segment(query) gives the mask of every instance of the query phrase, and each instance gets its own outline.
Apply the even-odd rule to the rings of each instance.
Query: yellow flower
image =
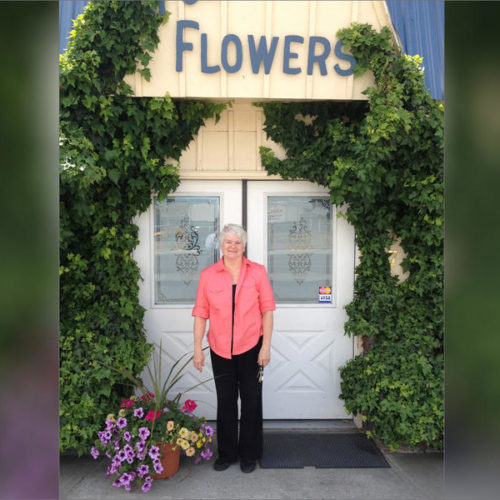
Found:
[[[189,435],[189,430],[184,427],[182,427],[179,433],[179,435],[183,438],[187,438]]]
[[[203,443],[200,441],[199,440],[196,444],[197,448],[200,448],[201,447]]]
[[[174,421],[170,420],[169,422],[168,420],[167,427],[167,431],[169,431],[173,430],[174,426]]]
[[[120,409],[118,414],[120,417],[124,417],[126,414],[126,413],[125,409]]]
[[[114,414],[108,414],[106,418],[106,420],[113,420],[111,421],[115,422]]]
[[[190,446],[189,442],[184,439],[181,439],[181,441],[180,445],[183,450],[187,450]]]
[[[201,441],[203,443],[207,442],[206,441],[206,439],[204,436]]]
[[[176,444],[182,447],[182,443],[185,441],[180,437],[176,440]]]
[[[137,400],[137,396],[134,395],[129,398],[129,399],[133,401]]]
[[[198,437],[203,437],[203,435],[200,431],[198,435],[200,436]]]
[[[212,441],[212,437],[208,437],[210,438],[208,440],[210,444]]]
[[[193,447],[190,447],[190,448],[186,450],[186,454],[187,456],[191,456],[194,455],[195,451]]]
[[[191,435],[190,440],[191,438],[191,442],[196,442],[198,438],[198,434],[197,436],[196,432],[192,432]]]

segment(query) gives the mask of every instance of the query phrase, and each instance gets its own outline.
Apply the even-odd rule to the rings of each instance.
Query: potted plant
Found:
[[[193,413],[196,408],[196,403],[188,398],[181,404],[181,395],[210,380],[205,380],[170,399],[167,394],[181,378],[183,370],[191,362],[192,356],[174,373],[184,356],[175,362],[166,378],[162,383],[161,372],[161,343],[158,364],[153,358],[153,371],[147,366],[154,392],[147,390],[140,380],[134,377],[126,370],[104,365],[123,374],[142,392],[141,396],[132,395],[122,401],[117,415],[109,414],[106,418],[104,429],[98,433],[98,438],[91,450],[91,454],[95,459],[104,454],[110,461],[107,470],[107,477],[111,476],[114,480],[113,487],[123,487],[129,492],[134,483],[139,485],[144,492],[149,491],[154,480],[167,478],[177,472],[181,452],[192,459],[196,463],[210,459],[212,455],[211,447],[213,438],[213,431],[204,417],[198,417]]]

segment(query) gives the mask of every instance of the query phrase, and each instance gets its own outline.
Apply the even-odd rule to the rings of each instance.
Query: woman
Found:
[[[194,317],[194,366],[201,372],[204,365],[202,342],[206,327],[206,320],[209,319],[208,339],[217,395],[217,427],[218,455],[213,468],[218,471],[224,471],[239,458],[241,470],[249,474],[256,468],[256,460],[262,456],[262,389],[259,368],[267,365],[270,360],[270,347],[273,324],[273,311],[275,307],[272,290],[264,266],[250,261],[243,256],[247,239],[245,230],[237,224],[226,224],[221,232],[219,244],[224,257],[201,272],[195,304],[192,313]],[[238,438],[238,390],[241,401],[240,433]]]

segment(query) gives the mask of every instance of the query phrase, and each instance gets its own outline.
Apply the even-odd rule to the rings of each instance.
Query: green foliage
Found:
[[[443,305],[443,105],[431,99],[426,90],[418,56],[403,55],[392,40],[389,28],[378,32],[366,24],[354,24],[349,28],[340,30],[338,35],[357,60],[356,76],[369,70],[374,74],[376,86],[366,90],[368,102],[349,102],[261,103],[265,114],[265,131],[270,138],[284,147],[287,158],[278,160],[269,148],[261,148],[262,162],[270,174],[279,174],[286,179],[306,179],[329,188],[332,202],[338,205],[346,204],[345,218],[354,226],[361,259],[356,271],[354,300],[346,308],[349,318],[345,326],[348,335],[377,337],[377,342],[367,354],[356,357],[342,368],[342,395],[348,412],[360,412],[371,424],[373,432],[394,450],[403,442],[413,447],[422,442],[437,447],[442,446],[443,418]],[[408,256],[402,263],[403,271],[409,271],[409,278],[400,284],[391,274],[387,251],[397,237]],[[313,120],[300,119],[307,116]]]
[[[87,453],[104,418],[129,392],[124,377],[101,365],[97,361],[121,367],[136,375],[141,373],[150,356],[151,346],[146,343],[143,325],[144,310],[138,300],[140,272],[131,254],[138,243],[138,229],[131,220],[150,206],[153,191],[160,200],[177,187],[179,180],[177,168],[165,162],[166,157],[177,160],[207,118],[219,115],[225,105],[185,100],[176,102],[170,98],[135,98],[122,78],[138,69],[147,79],[149,75],[148,63],[159,40],[157,32],[160,25],[167,21],[168,15],[159,15],[156,1],[131,2],[89,2],[84,12],[75,22],[67,50],[60,58],[60,294],[61,298],[60,313],[60,441],[61,450],[75,449],[79,454]]]

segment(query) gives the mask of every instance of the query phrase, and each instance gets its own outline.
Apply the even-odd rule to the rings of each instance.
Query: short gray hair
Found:
[[[246,247],[247,239],[247,234],[244,228],[241,226],[237,224],[226,224],[221,231],[220,236],[220,241],[222,242],[227,234],[232,233],[236,234],[241,240],[242,241],[244,246]]]

